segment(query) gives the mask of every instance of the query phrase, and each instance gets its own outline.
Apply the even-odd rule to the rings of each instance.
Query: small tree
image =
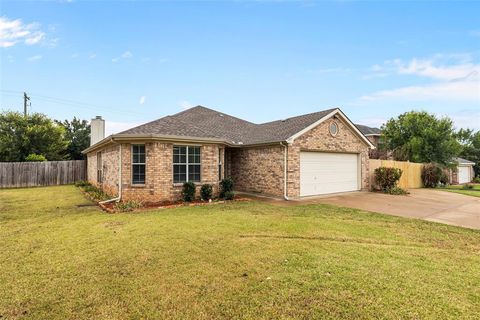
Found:
[[[444,174],[443,168],[439,166],[440,165],[434,163],[431,163],[426,165],[422,168],[422,172],[421,175],[422,181],[425,187],[429,188],[433,188],[437,187],[441,180]]]

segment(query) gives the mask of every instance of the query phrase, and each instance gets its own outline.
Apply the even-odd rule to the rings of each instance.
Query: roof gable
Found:
[[[172,137],[180,137],[217,139],[232,145],[250,145],[270,143],[286,141],[291,141],[304,132],[309,130],[323,121],[336,114],[344,118],[347,124],[369,145],[373,147],[369,141],[343,113],[340,109],[335,108],[313,113],[307,114],[261,124],[257,124],[228,115],[202,106],[197,106],[187,110],[149,122],[114,135],[114,137],[123,137],[135,135],[143,136]]]

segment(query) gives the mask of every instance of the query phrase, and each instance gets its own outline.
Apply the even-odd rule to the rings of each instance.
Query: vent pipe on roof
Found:
[[[104,139],[105,137],[105,120],[103,120],[101,116],[96,116],[96,118],[92,119],[90,124],[91,126],[90,142],[90,146],[91,146]]]

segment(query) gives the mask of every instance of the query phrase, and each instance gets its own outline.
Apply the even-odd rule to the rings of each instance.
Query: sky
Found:
[[[55,119],[90,118],[100,115],[106,119],[107,133],[112,133],[198,105],[202,105],[256,123],[261,123],[339,106],[353,122],[378,127],[387,120],[409,110],[423,110],[453,119],[456,128],[480,129],[480,2],[453,2],[300,1],[186,1],[178,2],[156,1],[0,1],[0,110],[23,111],[23,91],[31,97],[30,112],[42,112]]]

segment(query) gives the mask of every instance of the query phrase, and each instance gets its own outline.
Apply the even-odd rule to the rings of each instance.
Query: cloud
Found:
[[[454,124],[457,129],[462,128],[469,128],[475,130],[480,130],[480,111],[476,110],[465,110],[463,111],[462,111],[447,115],[448,116],[453,120]],[[445,115],[441,115],[439,116],[443,116]]]
[[[33,45],[38,44],[44,41],[46,36],[45,32],[40,30],[40,25],[37,23],[24,24],[21,19],[11,20],[4,16],[0,18],[0,47],[5,48],[14,46],[20,43],[23,43],[27,45]]]
[[[382,125],[388,121],[388,119],[379,117],[371,117],[367,118],[364,118],[360,119],[357,121],[355,123],[372,127],[376,127],[380,128]]]
[[[406,86],[379,91],[360,97],[359,101],[368,102],[381,100],[402,101],[431,101],[470,102],[480,105],[480,64],[472,61],[471,55],[465,54],[446,55],[438,54],[428,59],[422,59],[414,58],[407,62],[398,59],[386,61],[383,65],[375,65],[370,69],[375,72],[371,75],[374,76],[380,74],[403,76],[407,75],[422,78],[429,79],[431,82],[423,85]]]
[[[111,61],[115,63],[123,59],[129,59],[133,57],[133,54],[129,51],[127,51],[125,52],[119,56],[115,58],[111,59],[113,60]]]
[[[141,96],[139,100],[139,104],[142,105],[145,103],[146,97],[145,96]]]
[[[30,57],[29,58],[28,56],[27,61],[32,62],[37,61],[41,59],[42,59],[42,55],[35,55]]]
[[[185,100],[178,102],[179,107],[183,110],[186,110],[191,108],[195,106],[189,102]]]
[[[98,56],[94,53],[92,54],[90,54],[89,59],[94,59]]]

